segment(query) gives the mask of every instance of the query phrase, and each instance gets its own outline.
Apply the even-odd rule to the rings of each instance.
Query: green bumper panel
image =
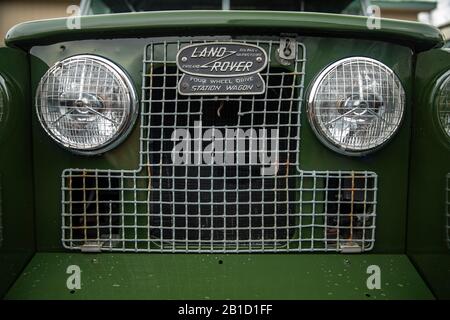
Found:
[[[245,11],[221,11],[207,10],[205,11],[174,11],[148,12],[85,16],[80,18],[80,29],[67,29],[67,18],[52,19],[28,22],[17,25],[8,32],[5,41],[8,46],[15,46],[27,48],[37,45],[48,44],[61,41],[99,38],[165,36],[170,35],[188,35],[233,33],[245,31],[245,33],[272,34],[281,32],[296,33],[307,35],[313,35],[324,34],[335,37],[346,37],[388,41],[405,44],[420,51],[444,45],[444,37],[437,28],[425,24],[389,19],[381,19],[381,25],[379,29],[371,29],[367,27],[369,17],[332,14],[301,12]]]
[[[406,255],[379,255],[291,254],[287,255],[257,254],[216,255],[184,254],[103,254],[37,253],[6,296],[7,299],[433,299],[433,296]],[[70,265],[78,265],[81,270],[81,290],[69,290],[66,286],[67,279],[70,275],[65,272]],[[381,289],[369,290],[366,285],[369,275],[366,268],[371,265],[378,265],[381,271]]]

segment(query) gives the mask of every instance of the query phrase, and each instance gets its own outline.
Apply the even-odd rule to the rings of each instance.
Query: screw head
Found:
[[[75,103],[75,106],[78,108],[83,108],[85,106],[85,102],[81,100],[77,100]]]
[[[186,62],[188,60],[187,57],[182,57],[181,60],[182,62]]]
[[[262,60],[262,57],[257,57],[256,60],[258,62],[262,62],[263,58]]]

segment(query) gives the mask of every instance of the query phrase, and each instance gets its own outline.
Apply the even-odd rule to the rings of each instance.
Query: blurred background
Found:
[[[79,1],[69,0],[0,0],[0,45],[3,45],[3,41],[8,30],[15,25],[22,22],[33,20],[52,18],[61,17],[65,17],[69,15],[66,12],[68,6],[73,5],[79,5]]]
[[[380,1],[372,0],[371,3],[380,7],[382,17],[423,22],[431,24],[442,29],[447,39],[450,39],[450,0],[384,0]],[[79,5],[79,1],[69,0],[0,0],[0,45],[3,45],[3,40],[8,30],[14,25],[25,21],[68,16],[67,9],[69,5]],[[365,2],[371,0],[361,0]]]

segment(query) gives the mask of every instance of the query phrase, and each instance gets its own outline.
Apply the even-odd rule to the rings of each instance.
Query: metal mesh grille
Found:
[[[397,76],[388,68],[377,61],[366,58],[348,58],[328,70],[322,79],[313,98],[314,110],[314,117],[319,128],[332,143],[342,148],[355,151],[370,149],[378,146],[388,139],[397,129],[402,118],[405,96],[404,91]]]
[[[43,127],[59,142],[67,147],[84,150],[93,149],[106,144],[115,138],[127,123],[132,111],[132,92],[125,82],[123,76],[112,67],[110,63],[103,59],[91,56],[76,56],[65,60],[55,65],[45,74],[40,83],[36,100],[37,111]]]
[[[145,52],[141,119],[140,158],[141,168],[135,171],[88,170],[70,169],[63,172],[63,243],[66,248],[89,250],[177,252],[271,252],[294,251],[364,251],[373,248],[375,236],[375,224],[377,177],[374,173],[343,171],[309,172],[301,171],[298,166],[300,112],[305,62],[303,45],[298,43],[296,59],[290,66],[282,66],[275,57],[279,45],[278,41],[250,41],[268,52],[269,66],[262,73],[267,89],[265,94],[253,96],[205,97],[188,97],[177,94],[177,82],[182,77],[175,64],[175,56],[181,47],[195,41],[150,43]],[[174,162],[174,149],[179,142],[174,135],[175,130],[183,130],[194,147],[187,160],[182,163]],[[212,142],[202,140],[208,130],[214,133],[214,141],[225,145],[232,140],[236,146],[241,139],[245,148],[241,150],[213,149],[214,161],[206,161],[204,152]],[[262,140],[264,146],[257,151],[275,150],[277,155],[271,163],[260,161],[260,152],[252,159],[253,146],[259,146]],[[236,136],[229,136],[226,130],[235,130]],[[270,148],[275,142],[277,149]]]
[[[437,100],[438,108],[438,116],[442,127],[445,133],[450,137],[450,76],[445,81],[438,94]]]

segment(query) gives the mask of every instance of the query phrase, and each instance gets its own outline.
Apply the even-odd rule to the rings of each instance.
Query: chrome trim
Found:
[[[314,115],[313,104],[314,106],[314,98],[320,85],[329,72],[337,66],[347,61],[356,60],[368,61],[372,63],[375,63],[388,70],[397,78],[404,93],[403,85],[400,80],[393,70],[381,62],[372,58],[357,56],[340,59],[329,65],[314,77],[307,91],[306,113],[307,113],[308,120],[313,131],[319,140],[327,147],[333,151],[348,156],[363,156],[369,154],[378,150],[387,144],[396,134],[402,125],[404,120],[405,108],[404,104],[403,106],[401,118],[396,129],[391,134],[384,142],[375,147],[364,150],[358,150],[356,151],[344,148],[336,144],[326,137],[326,134],[322,132],[318,127],[318,124]]]
[[[6,114],[6,110],[5,106],[7,105],[8,101],[8,95],[7,93],[4,79],[0,76],[0,127]]]
[[[96,155],[104,153],[116,147],[125,140],[133,128],[137,118],[139,106],[136,90],[130,78],[124,70],[116,64],[105,58],[96,55],[84,54],[82,55],[74,55],[57,62],[50,68],[48,70],[41,79],[35,94],[35,106],[38,119],[43,129],[57,144],[70,151],[76,154],[85,155]],[[116,76],[117,78],[126,89],[130,99],[130,111],[127,118],[116,133],[104,143],[93,148],[77,149],[62,141],[53,133],[47,127],[46,122],[42,119],[39,107],[39,94],[42,90],[43,80],[50,73],[61,67],[65,63],[73,59],[90,59],[104,66]]]

